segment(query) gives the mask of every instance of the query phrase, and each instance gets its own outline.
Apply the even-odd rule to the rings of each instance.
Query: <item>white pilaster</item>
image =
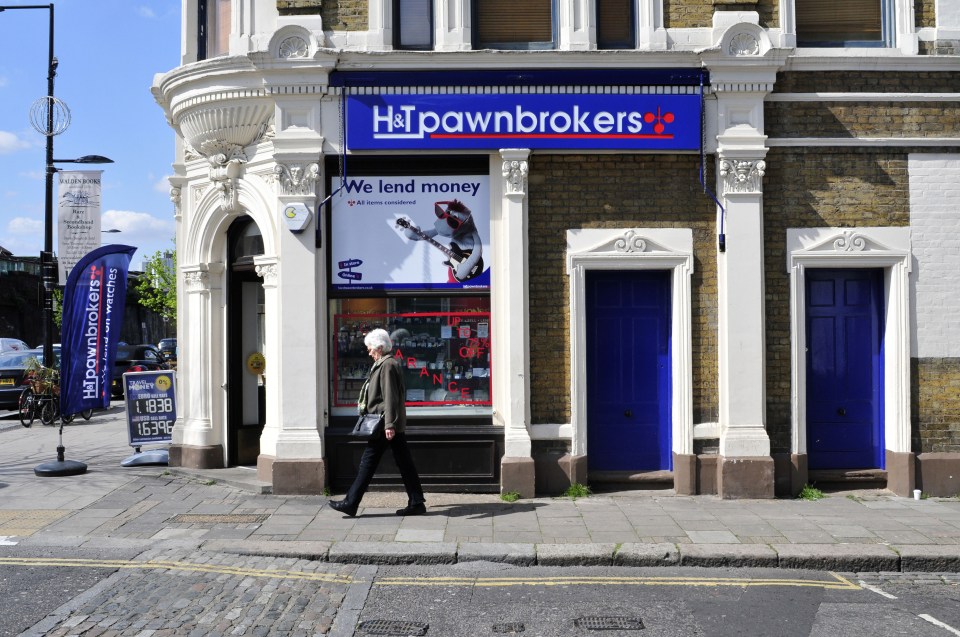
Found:
[[[223,329],[222,322],[223,293],[222,278],[224,267],[223,262],[182,267],[184,305],[179,326],[181,356],[178,360],[179,408],[182,424],[174,427],[172,443],[177,445],[208,446],[223,444],[222,413],[219,408],[220,402],[213,400],[214,393],[222,392],[222,388],[214,386],[216,381],[223,378],[223,370],[219,363],[222,358]]]
[[[720,214],[718,226],[725,235],[725,248],[718,252],[719,338],[719,385],[720,455],[725,458],[770,456],[770,443],[765,427],[765,334],[764,245],[762,186],[767,149],[763,118],[764,100],[786,58],[786,51],[773,49],[766,34],[755,22],[755,14],[744,13],[751,21],[728,24],[729,17],[715,16],[716,48],[702,54],[711,75],[711,88],[717,100],[717,189],[724,209]]]
[[[491,275],[491,314],[499,319],[492,324],[495,374],[493,392],[494,422],[505,427],[505,457],[527,458],[531,456],[529,388],[529,350],[528,259],[527,180],[529,149],[505,149],[500,151],[500,158],[491,157],[491,199],[494,199],[491,214],[492,244],[495,254]]]
[[[320,173],[319,164],[300,155],[287,153],[276,165],[278,195],[276,204],[278,253],[281,257],[255,257],[256,271],[263,278],[266,340],[266,420],[260,442],[260,453],[275,460],[306,459],[318,460],[324,456],[318,426],[322,423],[318,384],[319,357],[317,337],[318,317],[315,234],[316,222],[316,186]],[[288,229],[282,216],[284,208],[291,203],[302,203],[311,210],[312,219],[302,232],[294,233]],[[320,156],[318,149],[311,157]]]

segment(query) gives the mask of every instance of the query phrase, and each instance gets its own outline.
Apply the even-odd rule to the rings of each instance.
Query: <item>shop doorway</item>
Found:
[[[228,417],[227,458],[229,466],[256,464],[259,453],[259,442],[265,421],[264,294],[262,283],[255,270],[254,257],[263,254],[263,239],[257,226],[250,217],[242,217],[233,223],[228,231],[230,269],[228,275],[227,308],[227,393]]]
[[[627,472],[669,470],[672,466],[671,441],[671,273],[667,270],[588,270],[585,275],[587,406],[587,447],[590,471]]]
[[[880,269],[809,269],[806,274],[806,433],[809,470],[883,468],[883,319],[882,308],[883,274]]]

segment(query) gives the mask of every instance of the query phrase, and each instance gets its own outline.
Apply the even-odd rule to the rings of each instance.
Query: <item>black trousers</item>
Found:
[[[356,478],[348,491],[344,501],[350,507],[358,506],[372,479],[384,452],[390,446],[396,464],[400,472],[408,498],[408,505],[423,504],[425,500],[420,480],[411,456],[404,433],[398,432],[390,442],[383,433],[369,440],[361,458],[358,474]]]

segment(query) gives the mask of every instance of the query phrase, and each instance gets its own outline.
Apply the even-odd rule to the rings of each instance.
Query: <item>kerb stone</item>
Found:
[[[779,564],[781,568],[813,569],[818,570],[834,570],[851,572],[866,571],[900,571],[900,557],[892,550],[885,545],[873,544],[774,544],[773,548],[779,556]]]
[[[451,564],[457,561],[457,545],[453,543],[399,542],[337,542],[330,547],[327,561],[341,563],[389,565],[408,564]]]
[[[540,544],[536,545],[537,557],[537,564],[543,566],[579,566],[612,565],[616,544],[603,543],[605,544]]]

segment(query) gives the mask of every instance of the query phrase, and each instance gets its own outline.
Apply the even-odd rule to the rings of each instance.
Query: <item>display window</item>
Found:
[[[491,405],[491,368],[489,299],[485,297],[413,297],[407,298],[356,298],[335,300],[332,316],[332,401],[335,414],[355,413],[358,396],[372,364],[362,339],[371,329],[382,328],[389,332],[394,343],[392,354],[400,361],[405,373],[406,405],[411,415],[448,414],[451,407],[465,414],[489,414]]]

